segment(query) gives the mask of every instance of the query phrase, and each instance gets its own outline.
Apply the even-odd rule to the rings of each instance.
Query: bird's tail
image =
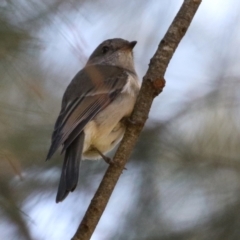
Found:
[[[85,136],[83,130],[67,148],[65,152],[64,162],[62,168],[61,178],[60,179],[56,200],[57,203],[63,201],[67,196],[70,191],[74,191],[76,187],[78,182],[79,172],[79,168],[82,155],[83,146],[84,142],[84,138]]]

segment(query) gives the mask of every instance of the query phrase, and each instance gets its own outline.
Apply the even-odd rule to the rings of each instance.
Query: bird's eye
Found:
[[[104,54],[108,52],[109,51],[109,47],[108,46],[104,46],[102,49],[102,53]]]

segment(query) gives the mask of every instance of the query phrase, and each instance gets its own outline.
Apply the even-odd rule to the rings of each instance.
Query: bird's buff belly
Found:
[[[116,100],[97,115],[93,120],[88,123],[84,129],[85,137],[83,152],[83,159],[100,159],[101,157],[97,151],[93,148],[96,148],[104,154],[112,150],[121,140],[124,134],[126,127],[125,120],[131,113],[135,103],[135,99],[128,99],[134,96],[127,96],[120,95]],[[117,106],[118,111],[115,110]]]

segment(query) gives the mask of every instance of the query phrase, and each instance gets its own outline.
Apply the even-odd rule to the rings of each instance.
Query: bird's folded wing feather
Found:
[[[56,122],[52,138],[52,143],[47,158],[49,160],[54,153],[61,144],[64,144],[63,152],[81,132],[87,123],[99,112],[111,103],[118,95],[120,93],[127,82],[128,75],[127,72],[120,68],[114,66],[102,65],[94,65],[86,67],[77,74],[68,87],[63,97],[62,108],[59,116]]]

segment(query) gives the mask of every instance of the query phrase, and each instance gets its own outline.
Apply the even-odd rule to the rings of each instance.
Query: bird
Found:
[[[62,103],[60,112],[55,124],[52,135],[51,144],[46,160],[49,160],[60,146],[62,146],[62,153],[64,153],[64,159],[56,199],[56,203],[63,201],[69,193],[74,191],[78,183],[80,163],[82,159],[96,160],[102,158],[106,160],[110,160],[105,154],[112,150],[121,140],[124,134],[126,127],[126,120],[132,113],[140,87],[139,80],[134,65],[133,49],[138,41],[129,41],[119,38],[104,40],[92,53],[83,69],[78,72],[67,87],[62,99]]]

